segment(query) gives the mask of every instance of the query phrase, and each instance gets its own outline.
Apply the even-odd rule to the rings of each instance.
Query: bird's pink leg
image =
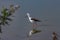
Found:
[[[34,24],[32,24],[33,29],[34,28]]]
[[[33,24],[33,29],[36,29],[36,24]]]
[[[35,24],[34,22],[32,26],[34,27],[32,28],[34,28],[38,27],[37,26],[36,22]]]

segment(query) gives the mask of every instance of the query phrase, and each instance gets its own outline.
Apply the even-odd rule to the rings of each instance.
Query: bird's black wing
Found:
[[[30,19],[35,21],[42,22],[40,20],[33,18]]]

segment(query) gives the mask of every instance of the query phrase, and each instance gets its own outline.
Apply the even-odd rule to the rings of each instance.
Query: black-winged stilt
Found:
[[[27,14],[28,18],[31,23],[33,23],[33,27],[37,25],[37,22],[41,22],[42,21],[35,18],[32,18],[28,12]]]

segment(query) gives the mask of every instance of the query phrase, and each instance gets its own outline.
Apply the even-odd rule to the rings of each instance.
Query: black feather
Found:
[[[30,19],[36,21],[38,22],[42,22],[40,20],[33,18]]]

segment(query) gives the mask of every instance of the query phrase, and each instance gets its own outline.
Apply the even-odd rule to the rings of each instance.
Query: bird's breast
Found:
[[[32,23],[35,21],[31,20],[29,21]]]

